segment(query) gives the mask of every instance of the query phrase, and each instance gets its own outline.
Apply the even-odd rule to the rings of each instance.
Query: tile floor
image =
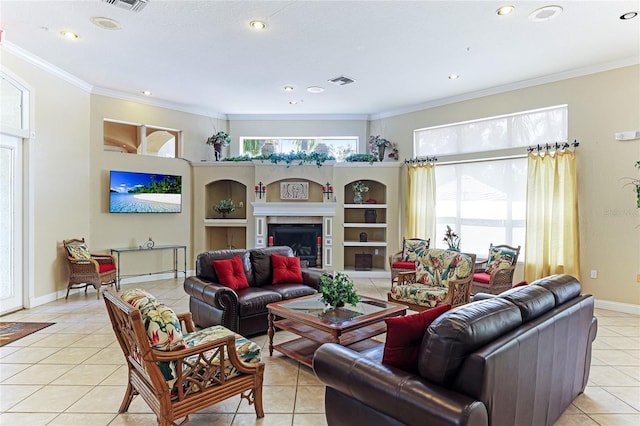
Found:
[[[115,339],[102,299],[96,301],[94,289],[86,295],[81,291],[71,295],[67,302],[63,299],[29,310],[25,310],[2,317],[1,321],[52,321],[54,325],[0,348],[0,425],[92,425],[156,425],[156,419],[141,398],[135,398],[128,413],[116,414],[125,390],[127,377],[122,353]],[[599,329],[593,352],[589,385],[560,418],[556,425],[640,425],[640,316],[597,310]],[[237,426],[242,425],[326,425],[324,414],[324,389],[311,370],[276,353],[269,358],[266,335],[251,338],[263,347],[265,364],[264,401],[265,418],[257,420],[253,408],[235,397],[191,416],[189,425]],[[188,312],[188,299],[182,288],[182,279],[123,284],[124,289],[144,288],[179,312]],[[389,280],[375,279],[355,279],[360,294],[384,299]],[[281,331],[276,334],[277,339],[288,340],[291,336]]]

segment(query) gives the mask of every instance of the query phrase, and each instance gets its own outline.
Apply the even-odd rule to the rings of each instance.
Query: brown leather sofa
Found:
[[[293,256],[292,248],[285,246],[275,246],[261,249],[237,249],[209,251],[198,255],[196,261],[196,275],[185,278],[184,289],[190,297],[189,304],[194,323],[198,326],[204,328],[214,325],[221,325],[244,336],[265,333],[268,325],[266,304],[308,295],[315,293],[319,285],[321,270],[302,269],[303,283],[280,283],[272,286],[271,254],[286,256]],[[219,284],[213,264],[214,260],[230,259],[240,255],[249,287],[236,291]]]
[[[439,317],[430,325],[422,340],[419,359],[419,376],[381,363],[383,344],[360,353],[336,344],[324,344],[314,354],[314,370],[319,379],[326,384],[325,405],[326,418],[329,425],[373,424],[378,425],[552,425],[586,386],[589,373],[592,346],[597,330],[593,296],[581,294],[581,284],[570,275],[554,275],[491,297],[452,309]]]

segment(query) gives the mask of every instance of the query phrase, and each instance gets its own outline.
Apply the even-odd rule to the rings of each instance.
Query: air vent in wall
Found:
[[[103,0],[101,1],[124,9],[133,11],[137,12],[143,9],[147,5],[148,0]]]
[[[340,76],[335,78],[328,80],[330,82],[337,85],[345,85],[350,84],[355,82],[355,80],[345,76]]]

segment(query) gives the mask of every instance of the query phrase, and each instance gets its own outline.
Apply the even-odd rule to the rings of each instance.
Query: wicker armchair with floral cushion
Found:
[[[473,276],[472,294],[481,293],[498,294],[511,288],[513,284],[513,278],[517,261],[519,255],[520,247],[513,247],[506,245],[496,245],[490,244],[489,253],[487,260],[476,265],[476,270]]]
[[[254,405],[257,417],[263,417],[262,392],[264,369],[264,363],[260,361],[260,346],[222,326],[215,326],[196,331],[190,313],[177,315],[168,307],[159,303],[151,294],[139,289],[133,289],[119,297],[107,291],[103,294],[114,332],[123,351],[128,369],[128,385],[118,413],[127,412],[134,396],[140,395],[155,414],[159,426],[171,426],[182,425],[189,421],[189,415],[236,395]]]
[[[70,275],[65,299],[68,299],[70,289],[75,289],[84,288],[86,292],[88,286],[91,285],[97,290],[97,297],[100,298],[100,287],[103,285],[116,285],[117,290],[119,290],[119,286],[117,282],[117,273],[115,257],[107,254],[95,254],[90,252],[84,238],[80,239],[63,240],[63,242],[68,262]]]
[[[453,307],[468,303],[470,299],[471,286],[475,254],[468,254],[442,249],[429,249],[416,261],[416,271],[400,273],[397,285],[393,285],[388,293],[388,300],[407,305],[411,310],[422,311],[444,304],[449,304]]]
[[[429,249],[430,239],[421,239],[415,238],[409,239],[403,238],[402,251],[393,254],[389,256],[389,262],[391,274],[391,284],[397,282],[399,274],[402,272],[410,272],[416,270],[416,259],[424,254],[425,250]]]

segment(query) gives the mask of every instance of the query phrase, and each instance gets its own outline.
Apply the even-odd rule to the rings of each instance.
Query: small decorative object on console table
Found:
[[[151,237],[149,237],[149,238],[143,245],[139,246],[140,248],[149,249],[153,248],[155,244]]]
[[[218,131],[220,132],[215,133],[207,139],[206,144],[214,146],[215,156],[215,161],[221,161],[221,154],[222,148],[230,144],[231,140],[229,134],[223,131]]]
[[[448,247],[449,250],[454,251],[460,252],[460,236],[455,233],[448,224],[447,227],[443,241],[447,243]]]
[[[349,276],[341,272],[336,272],[332,275],[328,274],[323,274],[320,278],[319,290],[322,294],[321,301],[333,308],[341,307],[348,303],[352,305],[355,305],[361,300],[354,288],[354,284]]]
[[[359,204],[363,203],[363,195],[361,195],[365,192],[368,192],[369,188],[361,181],[356,181],[352,186],[352,188],[354,192],[354,203]]]
[[[214,210],[220,214],[221,214],[223,218],[226,218],[228,214],[234,212],[235,210],[235,206],[232,200],[230,199],[222,199],[214,206]]]

